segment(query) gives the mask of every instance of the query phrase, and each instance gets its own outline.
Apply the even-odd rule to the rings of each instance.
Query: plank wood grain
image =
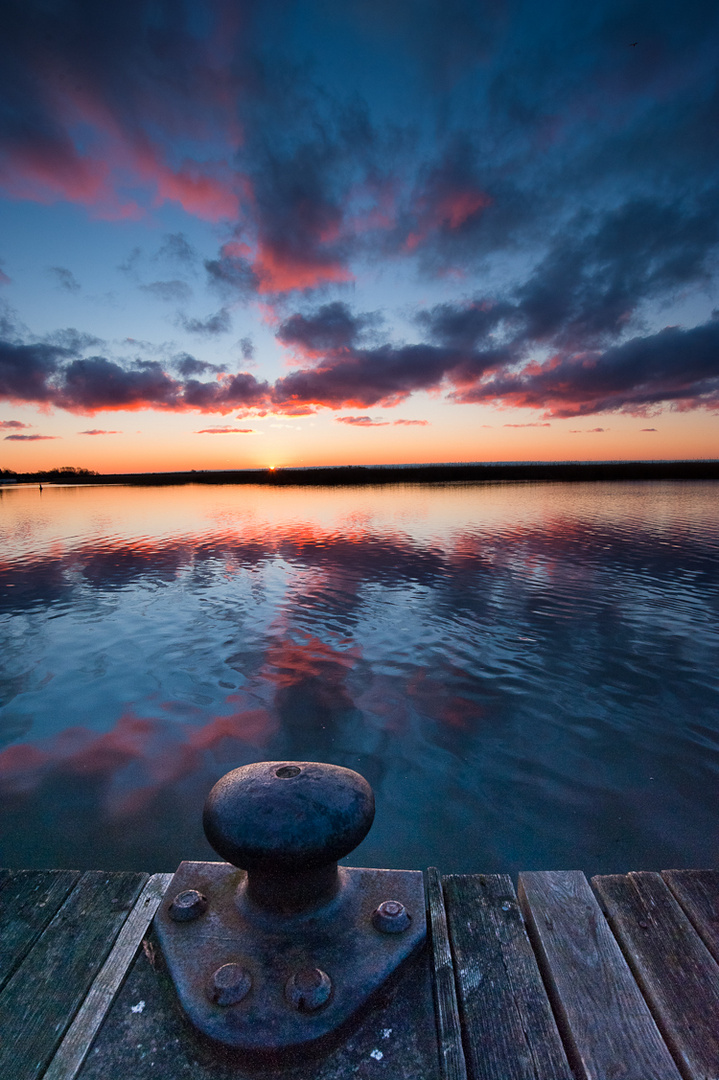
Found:
[[[610,923],[632,970],[649,1004],[658,1026],[671,1049],[681,1072],[687,1080],[717,1080],[719,1076],[719,967],[658,873],[643,872],[593,878],[593,883],[605,906]]]
[[[571,1072],[527,934],[511,880],[507,875],[448,875],[443,879],[468,1063],[473,1080],[571,1080]]]
[[[662,872],[662,877],[716,961],[719,963],[719,870],[668,870]]]
[[[58,870],[3,870],[0,877],[0,990],[4,986],[40,934],[53,917],[81,875],[78,871]]]
[[[680,1075],[663,1040],[615,939],[583,874],[578,871],[525,872],[519,875],[519,897],[530,935],[571,1063],[578,1077],[588,1080],[605,1080],[615,1077],[625,1080],[678,1080]]]
[[[441,878],[438,869],[430,866],[425,874],[428,923],[430,930],[433,965],[433,983],[441,1080],[466,1080],[467,1072],[462,1041],[462,1029],[459,1016],[454,970],[451,953]]]
[[[0,1030],[3,1034],[0,1050],[0,1077],[15,1080],[33,1080],[40,1077],[108,954],[120,929],[147,879],[148,874],[87,872],[83,875],[0,994]]]
[[[157,874],[150,878],[121,929],[110,953],[90,989],[44,1075],[44,1080],[74,1080],[140,946],[173,875],[169,874]]]

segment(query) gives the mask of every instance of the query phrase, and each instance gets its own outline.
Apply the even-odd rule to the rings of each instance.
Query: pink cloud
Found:
[[[224,427],[218,427],[202,429],[194,433],[198,434],[218,434],[241,433],[253,433],[254,429],[240,428],[226,426]]]
[[[352,426],[363,427],[372,427],[389,426],[389,422],[374,419],[368,415],[352,416],[347,416],[335,417],[335,421]]]

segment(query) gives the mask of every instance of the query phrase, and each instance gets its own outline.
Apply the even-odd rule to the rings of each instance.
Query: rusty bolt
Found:
[[[252,978],[248,971],[236,963],[228,963],[217,969],[212,976],[207,986],[207,996],[214,1003],[221,1006],[230,1006],[238,1003],[246,996],[252,986]]]
[[[206,897],[196,890],[190,889],[177,894],[171,903],[169,909],[169,917],[176,922],[189,922],[204,914],[208,907],[208,901]]]
[[[285,989],[285,996],[289,1003],[299,1010],[305,1012],[315,1011],[323,1005],[329,998],[332,988],[331,980],[325,972],[318,968],[309,968],[297,972],[288,979]]]
[[[389,900],[382,902],[372,914],[372,923],[375,928],[384,933],[401,933],[409,927],[411,918],[405,907],[401,902],[394,900]]]

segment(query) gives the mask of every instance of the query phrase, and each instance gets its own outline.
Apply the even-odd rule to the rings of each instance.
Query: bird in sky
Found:
[[[634,47],[637,46],[638,42],[634,41],[636,42],[630,43],[629,42],[630,47]]]

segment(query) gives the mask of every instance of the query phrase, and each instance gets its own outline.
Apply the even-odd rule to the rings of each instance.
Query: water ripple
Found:
[[[5,864],[172,870],[180,859],[211,857],[198,824],[205,794],[218,775],[245,761],[276,758],[321,759],[360,769],[377,789],[378,823],[352,859],[357,865],[440,866],[447,872],[576,866],[595,872],[713,862],[719,815],[714,792],[719,763],[719,484],[503,485],[300,491],[257,488],[87,489],[5,492],[0,520],[0,824]]]

